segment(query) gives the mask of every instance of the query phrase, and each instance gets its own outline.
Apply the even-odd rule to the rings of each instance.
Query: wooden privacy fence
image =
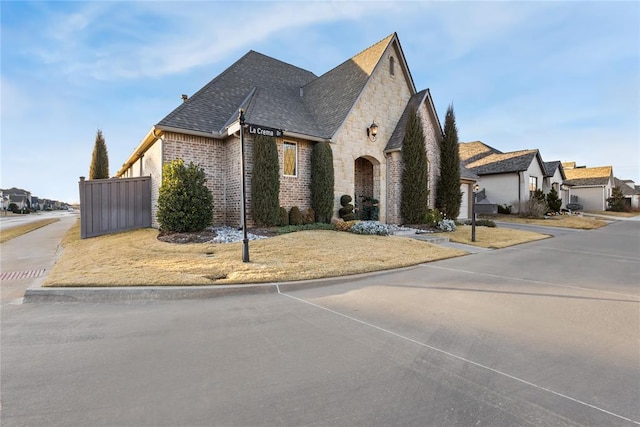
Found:
[[[147,227],[151,227],[151,177],[144,177],[113,179],[85,180],[85,176],[80,178],[79,186],[81,210],[81,239],[128,230]]]

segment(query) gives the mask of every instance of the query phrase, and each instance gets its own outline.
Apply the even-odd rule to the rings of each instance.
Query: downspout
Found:
[[[518,201],[521,202],[521,194],[522,186],[521,181],[522,173],[520,170],[517,174],[518,178]],[[523,178],[522,179],[523,181]]]

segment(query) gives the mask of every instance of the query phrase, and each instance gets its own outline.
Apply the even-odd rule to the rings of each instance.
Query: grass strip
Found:
[[[0,231],[0,243],[3,243],[17,237],[58,221],[58,218],[51,218],[47,219],[44,219],[13,227],[6,229]]]

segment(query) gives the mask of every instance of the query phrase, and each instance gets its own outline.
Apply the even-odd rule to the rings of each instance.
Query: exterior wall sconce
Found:
[[[367,129],[367,135],[369,139],[373,142],[377,139],[376,138],[378,131],[378,126],[375,122],[375,119]]]

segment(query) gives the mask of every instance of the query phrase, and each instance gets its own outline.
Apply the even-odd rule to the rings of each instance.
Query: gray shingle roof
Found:
[[[310,72],[259,53],[252,50],[202,88],[158,123],[162,126],[209,133],[222,133],[227,125],[234,121],[241,106],[245,109],[245,122],[327,139],[331,138],[346,118],[385,50],[396,37],[394,33],[319,77]]]
[[[412,111],[417,111],[424,101],[427,95],[427,90],[423,90],[413,95],[407,104],[385,148],[385,151],[390,151],[402,148],[407,122]]]
[[[561,165],[561,161],[553,161],[549,162],[544,162],[545,170],[545,175],[548,177],[552,177],[555,173],[556,170],[560,167],[561,174],[564,175],[562,171]]]
[[[465,167],[462,161],[460,163],[460,177],[465,179],[474,180],[478,180],[479,176]]]
[[[627,196],[631,196],[639,194],[638,192],[635,188],[635,185],[633,189],[625,182],[624,181],[614,177],[614,185],[621,188],[623,195]]]
[[[524,150],[515,152],[496,154],[491,154],[475,161],[471,163],[464,165],[473,172],[479,175],[496,174],[518,172],[527,170],[538,154],[538,150]]]
[[[245,116],[247,122],[286,128],[288,123],[284,118],[294,116],[304,122],[300,127],[304,130],[315,129],[315,124],[308,114],[298,112],[305,109],[300,94],[300,87],[317,78],[313,73],[272,58],[254,51],[250,51],[179,106],[158,123],[159,126],[166,126],[209,133],[221,132],[230,118],[237,117],[239,107],[254,88],[259,89],[252,100],[254,116],[248,110]],[[269,123],[261,123],[262,119]],[[270,109],[264,111],[265,106]]]

